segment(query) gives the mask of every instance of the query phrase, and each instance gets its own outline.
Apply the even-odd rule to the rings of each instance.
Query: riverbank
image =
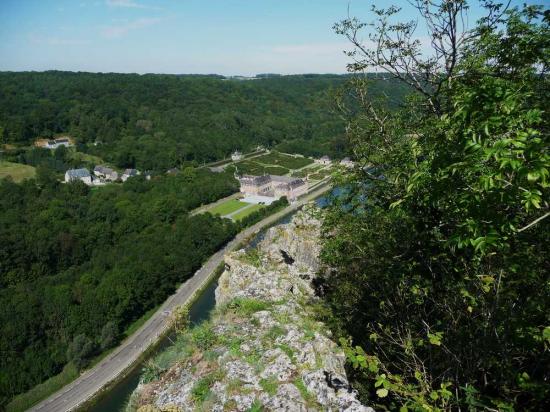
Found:
[[[188,304],[195,297],[197,292],[212,279],[222,261],[225,254],[236,249],[247,239],[263,229],[273,224],[288,214],[292,213],[308,202],[320,196],[329,190],[328,181],[324,186],[318,187],[303,198],[283,210],[265,218],[260,222],[241,232],[223,248],[214,254],[193,276],[180,286],[175,294],[168,298],[155,314],[132,336],[121,345],[110,355],[93,368],[87,371],[70,384],[31,409],[33,411],[45,411],[58,412],[75,410],[89,404],[96,396],[125,376],[139,361],[167,332],[170,324],[169,320],[172,310],[179,306]]]

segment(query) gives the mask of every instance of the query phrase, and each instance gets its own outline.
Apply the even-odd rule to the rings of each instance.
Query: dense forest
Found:
[[[348,116],[348,134],[356,160],[366,166],[341,177],[338,184],[347,188],[327,211],[323,260],[331,269],[324,288],[331,311],[326,315],[339,335],[349,361],[349,373],[364,402],[378,410],[405,411],[541,411],[550,409],[550,240],[549,80],[550,12],[540,7],[507,8],[497,2],[483,2],[485,17],[473,28],[464,28],[469,2],[452,0],[413,1],[419,16],[401,16],[399,8],[374,9],[373,22],[350,18],[336,25],[336,30],[358,48],[350,71],[378,70],[410,85],[415,91],[397,112],[370,96],[371,82],[358,78],[348,94],[357,97],[356,105],[363,109]],[[414,30],[419,21],[430,28],[431,53],[422,54]],[[363,47],[363,27],[370,27],[373,47]]]
[[[81,183],[60,184],[49,167],[39,167],[37,177],[19,184],[6,180],[0,180],[0,334],[0,406],[11,398],[61,371],[69,361],[78,368],[84,367],[93,356],[117,343],[125,329],[148,310],[163,302],[176,286],[196,271],[202,262],[233,236],[240,229],[231,221],[207,214],[189,216],[189,210],[233,193],[237,188],[237,182],[230,176],[197,169],[175,176],[158,176],[149,181],[140,176],[126,182],[92,189]]]
[[[240,81],[214,76],[194,76],[74,73],[54,72],[0,73],[0,142],[29,146],[37,137],[49,137],[59,134],[69,134],[77,139],[79,151],[94,154],[119,167],[136,167],[143,170],[163,170],[180,165],[186,161],[206,162],[226,158],[234,149],[249,150],[261,145],[285,151],[317,156],[325,154],[342,158],[346,153],[342,119],[335,114],[333,94],[345,83],[347,76],[317,75],[263,77],[254,80]],[[406,88],[395,82],[389,82],[379,87],[379,92],[387,92],[398,100]]]

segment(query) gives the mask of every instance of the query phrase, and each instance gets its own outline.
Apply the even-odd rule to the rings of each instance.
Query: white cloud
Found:
[[[102,28],[101,32],[102,36],[109,38],[114,38],[121,37],[127,34],[131,31],[136,30],[155,25],[161,22],[163,20],[160,18],[142,18],[123,24],[109,26]]]
[[[160,8],[139,3],[132,0],[106,0],[106,4],[110,7],[129,8],[149,9],[160,10]]]

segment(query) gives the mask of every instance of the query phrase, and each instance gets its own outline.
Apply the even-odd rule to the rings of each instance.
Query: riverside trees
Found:
[[[487,14],[472,31],[460,26],[468,9],[466,0],[423,1],[412,1],[431,32],[432,54],[424,56],[414,34],[415,22],[396,22],[397,8],[373,9],[377,19],[372,31],[373,49],[361,44],[358,34],[366,25],[355,19],[346,20],[336,27],[354,43],[352,72],[379,68],[417,90],[402,109],[393,113],[369,95],[370,82],[360,76],[350,83],[349,93],[342,97],[342,108],[349,117],[348,134],[358,160],[365,166],[341,177],[340,183],[350,189],[330,208],[326,222],[325,263],[336,268],[328,286],[328,300],[337,316],[336,325],[351,363],[357,387],[369,402],[391,410],[441,410],[452,409],[495,410],[544,410],[550,397],[550,322],[548,194],[550,160],[548,152],[548,44],[550,39],[548,13],[535,6],[513,9],[485,1]],[[362,111],[347,110],[349,101]]]

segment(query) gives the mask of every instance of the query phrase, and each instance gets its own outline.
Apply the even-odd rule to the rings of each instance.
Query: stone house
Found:
[[[105,166],[96,166],[93,172],[96,177],[110,181],[116,181],[119,177],[118,173],[114,170]]]

